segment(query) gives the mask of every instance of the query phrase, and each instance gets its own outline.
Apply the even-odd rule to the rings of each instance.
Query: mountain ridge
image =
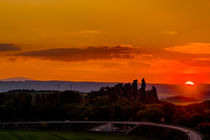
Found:
[[[6,81],[4,82],[11,81],[18,81],[16,82],[20,81],[18,82],[25,81],[36,81],[30,78],[22,77],[9,77],[11,78],[1,79],[0,80],[1,81]]]

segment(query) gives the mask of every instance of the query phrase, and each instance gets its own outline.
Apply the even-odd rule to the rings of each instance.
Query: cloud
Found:
[[[183,53],[194,54],[210,54],[210,43],[189,43],[189,44],[177,46],[166,48],[164,49],[168,51]]]
[[[187,64],[194,67],[210,67],[210,58],[194,58],[196,59],[192,59],[191,61],[186,62],[186,64]]]
[[[114,59],[112,58],[121,59],[128,59],[135,58],[136,55],[139,55],[145,53],[139,48],[132,47],[128,45],[117,45],[119,46],[108,47],[106,46],[102,47],[98,47],[78,48],[60,48],[44,50],[32,51],[20,53],[17,53],[16,56],[28,57],[33,58],[37,58],[49,60],[53,60],[70,62],[77,61],[86,61],[90,60],[107,59]]]
[[[102,32],[95,30],[83,30],[85,31],[81,31],[78,33],[85,34],[100,34]]]
[[[163,33],[168,35],[172,35],[170,36],[175,35],[178,33],[176,31],[170,30],[168,31],[164,31]]]
[[[20,48],[13,44],[0,43],[0,52],[12,51],[16,51],[20,50]]]
[[[74,35],[87,38],[96,36],[97,35],[101,34],[101,32],[97,30],[82,30],[84,31],[73,32],[67,33],[70,35]]]

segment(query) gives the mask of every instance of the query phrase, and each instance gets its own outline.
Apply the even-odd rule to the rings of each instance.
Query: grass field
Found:
[[[7,130],[9,131],[0,131],[0,140],[153,140],[155,139],[144,138],[146,137],[132,136],[128,136],[121,134],[104,134],[94,133],[90,133],[68,132],[50,131],[11,131]]]

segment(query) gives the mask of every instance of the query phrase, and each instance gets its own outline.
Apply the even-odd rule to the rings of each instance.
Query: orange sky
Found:
[[[193,0],[189,1],[177,0],[90,0],[0,0],[0,7],[0,79],[11,77],[26,77],[38,80],[56,80],[79,81],[127,82],[137,78],[145,77],[147,82],[158,83],[183,83],[189,80],[198,83],[210,83],[210,0]]]

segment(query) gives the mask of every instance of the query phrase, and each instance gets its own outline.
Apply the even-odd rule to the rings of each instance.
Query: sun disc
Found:
[[[191,81],[188,81],[184,83],[187,85],[193,85],[195,84]]]

